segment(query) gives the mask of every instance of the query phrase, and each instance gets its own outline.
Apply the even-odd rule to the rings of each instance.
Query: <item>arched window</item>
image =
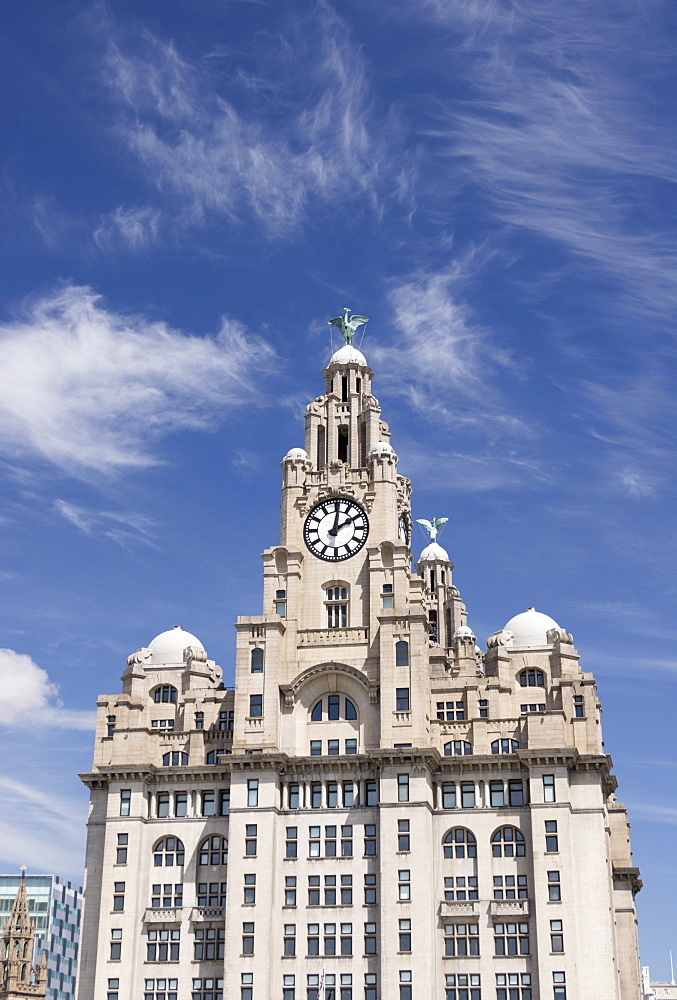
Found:
[[[198,857],[198,864],[202,866],[212,865],[210,866],[226,865],[228,861],[228,841],[223,837],[219,835],[212,835],[204,840],[200,846]]]
[[[501,828],[495,832],[491,839],[492,853],[493,857],[525,857],[526,851],[524,838],[521,832],[516,828],[509,826]]]
[[[264,668],[264,650],[260,647],[256,647],[251,650],[250,663],[250,673],[262,673]]]
[[[225,755],[229,755],[232,753],[231,749],[219,748],[221,749],[209,751],[206,756],[206,765],[217,765],[223,763],[222,759]]]
[[[185,854],[183,841],[171,835],[160,840],[156,845],[153,852],[154,858],[154,866],[183,866]]]
[[[545,687],[545,675],[543,671],[536,669],[530,668],[522,670],[519,674],[519,682],[521,687]]]
[[[491,754],[507,754],[516,753],[519,748],[519,742],[515,739],[505,739],[494,740],[491,744]]]
[[[320,699],[313,707],[310,714],[310,720],[314,722],[321,721],[325,719],[329,721],[335,721],[343,719],[350,721],[357,720],[357,710],[355,704],[348,698],[338,694],[333,694]]]
[[[472,755],[472,744],[468,741],[457,740],[448,742],[444,746],[444,756],[452,756]]]
[[[407,641],[401,640],[396,643],[395,650],[395,662],[396,666],[409,666],[409,645]]]
[[[188,753],[181,751],[172,751],[163,755],[162,761],[164,766],[186,766],[188,763]]]
[[[177,699],[177,688],[171,685],[161,685],[154,690],[153,695],[153,699],[155,703],[176,703]]]
[[[348,588],[345,586],[332,586],[326,588],[325,594],[326,594],[325,604],[327,612],[327,627],[331,629],[347,627],[348,617]]]
[[[449,859],[476,858],[477,854],[477,847],[475,835],[465,828],[458,827],[451,830],[444,836],[443,842],[444,858]]]

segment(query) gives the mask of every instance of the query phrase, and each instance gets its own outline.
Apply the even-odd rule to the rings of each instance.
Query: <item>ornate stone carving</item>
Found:
[[[513,633],[506,630],[500,630],[487,639],[487,646],[489,649],[508,645],[508,643],[512,641],[513,637]]]
[[[128,666],[142,665],[148,662],[152,655],[151,650],[147,648],[142,647],[127,657]]]
[[[547,642],[554,644],[558,643],[573,644],[573,635],[559,628],[553,628],[548,631],[546,635]]]
[[[207,663],[207,654],[205,650],[197,647],[186,647],[183,652],[184,662],[188,663],[192,661],[200,663]]]

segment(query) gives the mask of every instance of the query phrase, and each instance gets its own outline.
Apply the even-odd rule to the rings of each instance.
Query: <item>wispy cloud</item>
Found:
[[[674,242],[655,201],[661,184],[672,185],[677,178],[673,148],[673,129],[636,80],[650,62],[655,83],[663,76],[669,89],[672,57],[668,42],[656,28],[656,10],[632,3],[601,0],[583,6],[502,0],[492,2],[432,0],[410,5],[413,17],[434,18],[448,33],[450,71],[466,81],[467,98],[439,104],[437,123],[428,130],[453,170],[456,192],[463,183],[478,189],[495,221],[557,244],[585,265],[617,279],[616,301],[645,315],[663,315],[677,303]],[[629,72],[637,53],[641,53],[633,72]]]
[[[126,251],[137,252],[145,249],[158,241],[161,227],[161,215],[157,210],[149,208],[125,208],[118,206],[115,210],[101,217],[93,233],[93,240],[100,250],[108,252]]]
[[[257,380],[274,368],[274,351],[263,339],[246,333],[240,323],[224,317],[215,337],[189,337],[158,321],[108,311],[90,287],[65,286],[28,304],[21,316],[0,326],[0,361],[5,379],[0,404],[0,448],[7,456],[39,457],[72,474],[85,476],[145,467],[157,462],[152,447],[160,438],[180,429],[213,428],[224,411],[255,399]]]
[[[673,807],[634,803],[629,806],[631,818],[662,823],[677,824],[677,808]]]
[[[51,794],[47,788],[0,773],[0,792],[4,806],[0,818],[0,859],[5,869],[18,869],[20,864],[25,864],[34,871],[45,872],[67,873],[80,880],[83,864],[86,806],[84,801]]]
[[[0,649],[0,725],[9,727],[29,724],[49,727],[71,729],[93,729],[95,720],[94,712],[76,711],[65,709],[58,699],[58,686],[51,682],[46,671],[39,667],[28,655],[19,653],[11,649]]]
[[[253,218],[270,234],[281,235],[305,216],[312,204],[364,197],[373,204],[380,168],[387,163],[382,136],[388,124],[372,116],[366,70],[359,48],[352,42],[347,28],[328,3],[320,2],[292,46],[286,38],[270,36],[267,42],[261,36],[256,69],[219,75],[219,67],[228,53],[216,52],[200,64],[189,61],[176,46],[146,32],[131,45],[121,40],[110,46],[107,62],[110,82],[125,111],[119,126],[120,136],[137,157],[147,177],[153,179],[165,197],[173,194],[192,221],[202,221],[215,213],[232,221]]]
[[[131,512],[99,511],[85,508],[59,498],[53,504],[55,510],[76,528],[89,537],[104,536],[125,547],[131,543],[140,541],[152,545],[153,524],[151,520],[142,515]]]

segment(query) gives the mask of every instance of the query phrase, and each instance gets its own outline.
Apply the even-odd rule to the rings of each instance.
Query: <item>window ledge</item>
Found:
[[[518,899],[516,900],[491,900],[489,911],[491,917],[529,916],[529,899]]]
[[[477,901],[456,901],[442,900],[439,909],[440,915],[445,918],[464,917],[478,914]]]

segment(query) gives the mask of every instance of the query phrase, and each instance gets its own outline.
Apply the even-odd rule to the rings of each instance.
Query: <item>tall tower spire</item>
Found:
[[[23,1000],[23,998],[44,998],[46,994],[47,972],[46,953],[43,952],[38,966],[33,964],[34,936],[34,927],[30,917],[25,880],[25,866],[22,866],[20,883],[11,912],[4,925],[0,942],[0,1000]]]

